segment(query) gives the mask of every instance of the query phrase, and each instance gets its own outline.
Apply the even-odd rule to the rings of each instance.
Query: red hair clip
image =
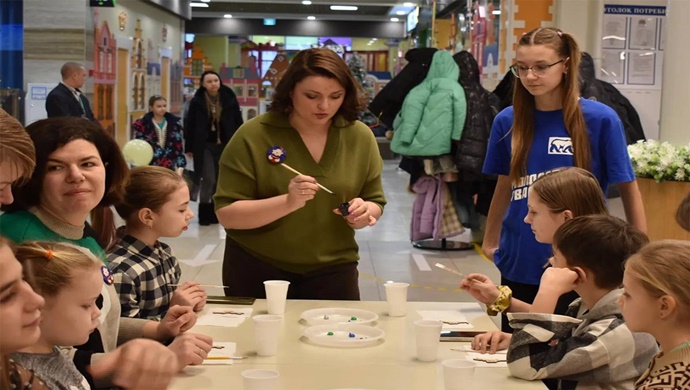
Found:
[[[49,249],[44,253],[44,257],[48,260],[52,260],[53,256],[54,256],[54,252],[53,251]]]

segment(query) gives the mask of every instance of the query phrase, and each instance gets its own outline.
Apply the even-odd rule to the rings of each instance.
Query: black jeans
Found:
[[[536,296],[539,289],[539,285],[525,284],[511,281],[502,277],[501,278],[501,284],[510,287],[512,292],[512,297],[531,304]],[[572,290],[571,292],[564,294],[559,298],[554,314],[565,314],[568,307],[573,301],[580,296]],[[509,325],[506,313],[502,314],[502,332],[513,333],[513,329]]]
[[[325,267],[303,274],[295,273],[282,270],[255,257],[248,253],[229,237],[227,237],[222,271],[223,285],[228,286],[225,290],[225,296],[245,296],[265,299],[265,291],[263,282],[267,280],[283,280],[290,281],[287,299],[349,300],[360,300],[358,277],[357,262],[344,263]]]
[[[201,178],[199,200],[200,203],[211,203],[216,190],[219,171],[219,165],[220,157],[224,149],[224,145],[220,144],[207,143],[204,150],[203,163]]]

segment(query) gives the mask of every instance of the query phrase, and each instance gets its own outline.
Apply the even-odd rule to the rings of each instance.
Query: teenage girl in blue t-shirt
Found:
[[[551,245],[538,243],[529,225],[523,221],[527,211],[527,195],[530,185],[539,177],[557,168],[577,166],[593,172],[604,192],[609,183],[618,183],[628,222],[646,232],[646,221],[640,195],[627,151],[626,141],[621,122],[614,110],[600,103],[579,98],[578,72],[581,53],[573,36],[554,28],[538,28],[522,36],[518,43],[515,62],[511,69],[516,78],[514,89],[513,106],[507,108],[497,115],[493,124],[483,173],[498,175],[498,181],[489,212],[482,249],[486,256],[494,260],[501,273],[501,284],[511,287],[513,296],[527,302],[532,302],[537,292],[544,265],[551,254]],[[567,297],[559,308],[562,312],[567,308]]]

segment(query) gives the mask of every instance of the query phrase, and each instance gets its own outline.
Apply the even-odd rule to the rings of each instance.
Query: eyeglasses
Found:
[[[554,63],[547,65],[543,65],[541,64],[528,67],[516,64],[511,66],[510,69],[514,76],[519,78],[528,76],[528,71],[531,70],[535,76],[540,77],[545,76],[548,70],[552,67],[560,63],[567,61],[567,59],[562,59]]]

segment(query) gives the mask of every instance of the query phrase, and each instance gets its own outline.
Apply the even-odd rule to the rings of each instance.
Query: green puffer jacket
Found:
[[[439,51],[434,54],[428,75],[422,83],[412,89],[405,99],[403,105],[394,122],[394,135],[390,146],[394,152],[408,156],[438,156],[451,153],[452,140],[460,140],[466,117],[466,103],[464,91],[458,81],[459,69],[449,52]]]

